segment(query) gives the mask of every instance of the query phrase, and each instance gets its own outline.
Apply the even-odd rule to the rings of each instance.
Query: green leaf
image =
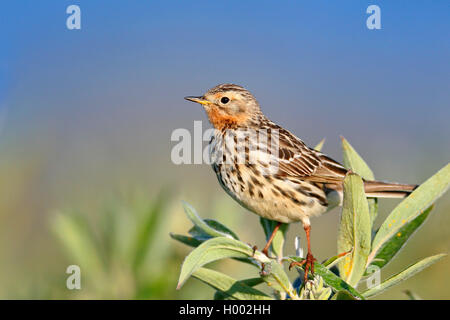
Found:
[[[290,281],[281,264],[276,261],[271,261],[265,264],[265,271],[261,276],[268,286],[278,291],[287,293],[292,299],[298,298],[297,294],[294,289]]]
[[[344,137],[341,137],[342,142],[343,158],[343,163],[346,168],[359,175],[366,180],[375,180],[374,174],[367,164],[362,158]],[[369,209],[372,225],[378,213],[378,200],[375,198],[368,199]]]
[[[90,280],[90,285],[98,287],[98,291],[102,289],[101,286],[107,283],[106,271],[106,267],[101,258],[100,249],[94,235],[93,231],[90,227],[88,221],[82,216],[79,215],[59,214],[54,217],[52,227],[53,231],[62,243],[65,249],[74,263],[80,266],[82,270],[90,270],[86,273]]]
[[[401,228],[415,219],[420,215],[424,213],[426,209],[430,207],[432,203],[444,193],[446,192],[450,184],[450,164],[447,165],[422,184],[395,208],[380,227],[372,243],[372,251],[369,256],[369,263],[374,259],[384,245],[384,244],[397,235]]]
[[[343,158],[343,163],[346,168],[351,170],[359,175],[366,180],[375,180],[374,175],[372,171],[366,163],[350,144],[344,137],[341,137],[342,142]]]
[[[402,248],[415,231],[422,225],[428,216],[433,207],[432,205],[431,207],[424,211],[424,213],[420,215],[410,222],[403,225],[399,230],[395,236],[391,238],[382,245],[374,259],[371,263],[371,265],[374,265],[380,268],[384,267]]]
[[[177,289],[179,289],[190,276],[194,272],[204,265],[214,261],[226,258],[242,258],[253,257],[254,259],[263,263],[268,263],[271,261],[265,255],[258,251],[253,252],[252,248],[246,244],[235,239],[223,237],[216,237],[206,241],[192,251],[184,260],[181,270]]]
[[[205,223],[206,223],[212,228],[218,231],[229,235],[234,238],[234,239],[239,240],[239,238],[234,232],[224,225],[217,221],[212,219],[204,219]]]
[[[365,270],[368,254],[370,253],[371,231],[371,221],[366,197],[365,196],[362,178],[355,174],[348,174],[344,180],[344,194],[343,207],[338,236],[338,253],[352,251],[339,262],[338,267],[341,277],[352,286],[356,286],[363,275]]]
[[[190,236],[181,235],[179,234],[169,233],[169,234],[171,238],[189,246],[193,247],[197,247],[205,241],[204,239],[200,240],[198,238]],[[245,258],[233,258],[233,259],[241,262],[246,263],[259,268],[260,266],[254,259],[247,257]],[[207,240],[211,238],[206,239]]]
[[[371,219],[371,226],[373,226],[373,224],[377,215],[378,215],[378,199],[376,198],[368,198],[367,200],[369,208],[369,212]]]
[[[348,292],[342,290],[337,292],[336,293],[331,299],[332,300],[358,300]]]
[[[202,241],[195,239],[197,238],[181,235],[179,234],[169,233],[170,237],[180,242],[192,247],[196,247],[200,245],[202,242]]]
[[[323,147],[325,140],[325,138],[324,138],[313,148],[317,151],[321,151]]]
[[[347,253],[339,254],[328,259],[322,263],[326,268],[330,269],[334,266],[340,261],[348,254],[350,254],[350,252]]]
[[[182,203],[186,214],[195,226],[199,228],[203,233],[212,237],[222,237],[233,238],[233,236],[228,233],[223,232],[216,229],[212,227],[202,219],[200,217],[197,213],[194,208],[187,203],[183,201]]]
[[[314,262],[314,269],[316,274],[322,277],[324,282],[329,286],[333,288],[337,292],[343,290],[348,291],[352,295],[360,299],[364,299],[364,297],[354,288],[323,265],[317,262]],[[306,259],[294,256],[290,256],[289,259],[294,261],[301,262]]]
[[[399,273],[389,278],[379,285],[373,288],[369,289],[363,293],[363,296],[367,298],[372,297],[376,295],[381,293],[387,289],[407,279],[429,266],[433,264],[445,256],[447,254],[437,254],[439,255],[432,256],[424,259],[410,266],[406,269]]]
[[[151,207],[146,214],[145,219],[139,226],[137,231],[134,246],[134,254],[133,269],[136,270],[140,267],[148,254],[152,239],[156,229],[159,225],[164,212],[163,209],[167,201],[166,197],[160,195],[156,201]]]
[[[222,234],[227,234],[232,237],[238,240],[239,240],[238,236],[232,231],[228,228],[219,222],[215,220],[211,219],[203,219],[203,220],[208,226],[221,233]],[[188,231],[191,235],[199,240],[206,240],[213,237],[209,234],[208,234],[201,228],[195,225]]]
[[[104,259],[106,265],[110,264],[111,261],[116,258],[117,251],[116,248],[118,229],[117,215],[115,211],[110,209],[106,209],[103,215],[101,215],[99,225],[99,247],[103,247],[103,251]]]
[[[247,285],[243,281],[238,281],[220,272],[205,268],[200,268],[191,275],[194,277],[209,285],[215,289],[218,290],[228,296],[238,300],[274,300],[262,292]]]
[[[403,292],[408,296],[409,300],[423,300],[422,298],[415,293],[410,290],[404,290]]]
[[[82,268],[88,268],[92,269],[99,274],[104,267],[99,255],[99,248],[97,245],[92,232],[87,221],[81,216],[65,214],[60,214],[54,217],[53,230],[66,248],[71,254],[73,259],[75,259],[77,264],[81,265]]]
[[[250,287],[253,287],[258,285],[264,282],[262,278],[260,277],[256,278],[252,278],[240,280],[238,282]],[[220,291],[216,291],[214,295],[214,300],[232,300],[234,299],[225,293]]]
[[[273,240],[271,244],[271,248],[274,254],[279,258],[283,257],[283,248],[288,227],[288,224],[282,224],[275,235]],[[260,219],[260,223],[262,226],[266,237],[266,241],[268,241],[272,233],[278,222],[271,220],[266,219],[261,217]]]

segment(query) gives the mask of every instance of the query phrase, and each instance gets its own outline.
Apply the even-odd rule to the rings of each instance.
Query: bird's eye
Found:
[[[224,104],[228,103],[230,99],[227,97],[222,97],[221,100],[220,100],[222,104]]]

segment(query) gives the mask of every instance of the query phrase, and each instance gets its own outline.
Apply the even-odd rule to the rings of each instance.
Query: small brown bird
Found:
[[[305,264],[304,280],[307,280],[309,270],[314,273],[314,258],[311,251],[310,238],[310,218],[317,216],[342,203],[343,195],[343,181],[348,171],[340,164],[320,152],[306,146],[304,142],[288,131],[271,121],[261,112],[258,102],[251,93],[242,87],[234,84],[221,84],[209,90],[202,96],[189,96],[184,99],[201,104],[207,113],[209,120],[216,130],[210,142],[210,154],[213,168],[222,187],[229,195],[244,207],[262,217],[278,222],[263,251],[266,255],[275,234],[282,223],[302,222],[307,238],[307,257],[301,264]],[[415,189],[416,185],[399,184],[374,181],[363,181],[367,197],[405,197]]]

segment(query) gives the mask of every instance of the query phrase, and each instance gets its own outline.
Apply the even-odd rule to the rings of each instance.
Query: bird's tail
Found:
[[[407,196],[416,189],[418,185],[401,184],[395,183],[391,183],[379,181],[364,181],[364,186],[367,197],[372,197],[395,198],[402,198]]]

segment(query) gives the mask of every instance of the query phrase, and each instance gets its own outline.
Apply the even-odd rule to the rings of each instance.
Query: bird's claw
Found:
[[[314,262],[317,261],[313,256],[311,253],[308,253],[306,257],[303,261],[299,262],[295,261],[291,262],[289,266],[289,270],[290,270],[295,266],[301,267],[304,266],[304,282],[305,284],[308,280],[308,276],[309,272],[313,275],[314,275]]]

